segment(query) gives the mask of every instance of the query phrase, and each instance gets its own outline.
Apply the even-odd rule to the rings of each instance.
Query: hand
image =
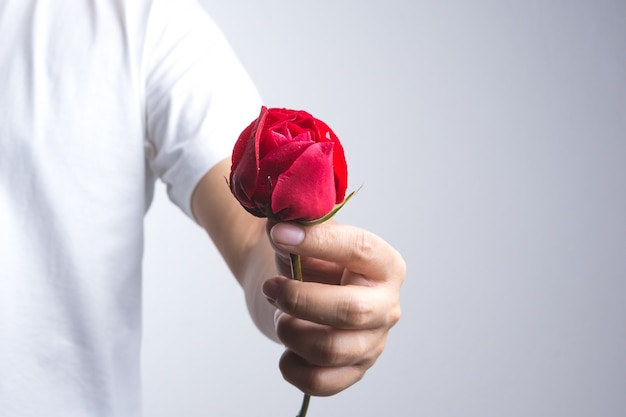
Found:
[[[405,276],[406,265],[398,252],[378,236],[359,228],[327,222],[316,226],[306,227],[289,223],[279,223],[271,228],[270,235],[276,254],[277,265],[281,274],[291,276],[289,253],[301,255],[305,283],[282,277],[275,277],[263,283],[263,291],[268,300],[278,309],[275,318],[277,336],[287,349],[280,360],[280,369],[285,379],[306,393],[317,396],[326,396],[338,393],[361,379],[383,351],[388,333],[400,318],[400,288]]]

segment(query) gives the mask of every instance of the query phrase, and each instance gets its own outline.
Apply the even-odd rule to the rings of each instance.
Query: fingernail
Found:
[[[265,281],[262,287],[262,290],[265,296],[269,301],[273,303],[276,299],[278,295],[280,284],[273,279],[272,279]]]
[[[281,244],[289,246],[295,246],[300,244],[304,240],[305,234],[304,230],[300,227],[296,225],[289,223],[279,223],[272,228],[270,233],[273,241],[278,244]]]

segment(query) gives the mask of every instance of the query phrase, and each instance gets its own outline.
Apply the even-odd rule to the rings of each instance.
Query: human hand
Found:
[[[301,255],[305,283],[278,276],[265,281],[263,291],[268,300],[278,309],[275,318],[277,336],[287,349],[280,359],[280,369],[286,380],[306,393],[317,396],[328,396],[338,393],[361,379],[383,351],[389,330],[400,320],[400,288],[405,276],[406,266],[400,254],[381,238],[363,229],[329,222],[307,227],[290,223],[278,223],[271,228],[270,237],[276,253],[276,263],[281,274],[291,276],[289,253]]]

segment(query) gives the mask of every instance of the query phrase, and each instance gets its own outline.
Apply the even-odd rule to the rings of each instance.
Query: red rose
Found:
[[[347,184],[347,168],[343,148],[334,132],[323,122],[304,111],[262,107],[260,116],[249,125],[241,134],[233,150],[230,183],[231,191],[245,209],[254,215],[260,217],[267,217],[279,221],[309,221],[316,220],[330,213],[336,205],[344,201]]]

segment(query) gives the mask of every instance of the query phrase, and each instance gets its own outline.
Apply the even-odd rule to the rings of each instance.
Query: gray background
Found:
[[[403,319],[392,332],[386,351],[364,380],[338,396],[313,400],[309,416],[626,416],[626,1],[398,1],[342,0],[306,2],[279,0],[203,1],[223,29],[261,91],[267,105],[306,109],[329,123],[344,142],[351,172],[351,189],[363,184],[362,192],[339,214],[340,221],[365,227],[383,236],[403,253],[410,267],[403,294]],[[282,349],[258,334],[248,318],[239,289],[203,232],[168,202],[161,188],[146,221],[144,376],[145,412],[147,417],[184,416],[294,416],[300,403],[300,393],[282,380],[276,364]]]

